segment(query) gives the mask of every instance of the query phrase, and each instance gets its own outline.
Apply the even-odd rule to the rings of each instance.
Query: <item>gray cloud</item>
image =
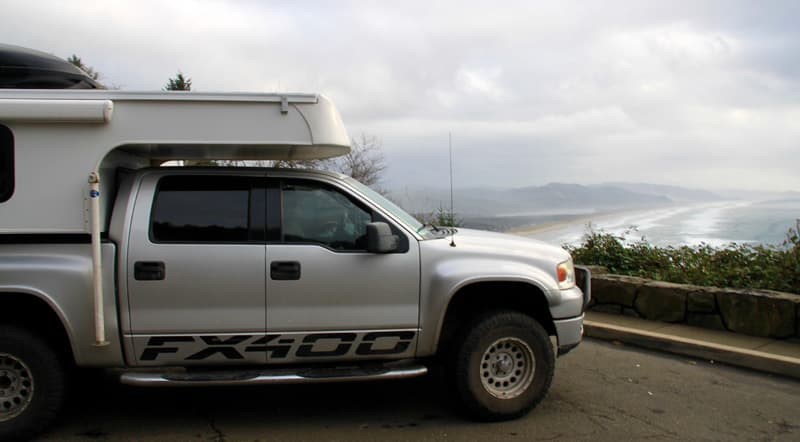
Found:
[[[158,89],[179,69],[192,78],[196,90],[320,91],[335,99],[353,135],[363,131],[381,137],[389,163],[387,186],[446,184],[447,134],[453,132],[457,183],[463,185],[524,186],[556,181],[586,183],[629,180],[717,188],[799,189],[800,105],[800,30],[796,25],[798,2],[698,1],[642,2],[504,2],[489,8],[485,2],[303,2],[228,2],[216,1],[124,2],[111,0],[82,7],[57,1],[11,2],[0,19],[0,41],[46,50],[63,57],[76,53],[104,74],[103,81],[129,89]]]

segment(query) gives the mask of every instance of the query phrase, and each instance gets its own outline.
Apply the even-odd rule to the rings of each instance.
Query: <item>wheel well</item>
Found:
[[[15,293],[0,293],[0,323],[14,325],[28,330],[40,336],[48,342],[57,353],[64,358],[63,360],[72,363],[74,362],[71,346],[67,333],[59,317],[51,307],[44,301],[34,295]]]
[[[519,282],[484,282],[470,285],[462,288],[450,300],[442,327],[439,340],[439,350],[447,349],[451,343],[475,317],[492,310],[511,310],[526,314],[537,320],[551,336],[556,334],[555,328],[547,299],[541,289],[530,284]]]

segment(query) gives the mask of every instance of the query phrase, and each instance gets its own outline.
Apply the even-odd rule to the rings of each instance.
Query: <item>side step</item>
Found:
[[[120,378],[121,383],[128,385],[149,387],[160,386],[212,386],[259,385],[338,382],[349,381],[365,381],[398,379],[414,377],[425,375],[428,371],[427,367],[419,365],[408,365],[394,367],[378,366],[325,367],[290,369],[248,370],[217,370],[177,372],[131,372],[123,373]]]

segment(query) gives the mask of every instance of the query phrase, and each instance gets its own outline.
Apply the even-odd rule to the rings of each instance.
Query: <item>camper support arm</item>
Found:
[[[102,268],[101,243],[100,210],[99,174],[93,171],[89,176],[90,195],[91,237],[92,256],[93,266],[93,293],[95,336],[95,346],[105,346],[109,344],[106,340],[105,333],[105,325],[103,305]]]

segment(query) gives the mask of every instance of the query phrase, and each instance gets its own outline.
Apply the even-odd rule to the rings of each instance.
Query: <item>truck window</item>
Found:
[[[372,214],[352,201],[342,193],[332,187],[309,181],[296,182],[286,181],[282,187],[282,213],[283,241],[289,243],[317,243],[336,250],[351,251],[366,251],[366,224],[372,221]]]
[[[155,242],[210,243],[248,242],[249,221],[250,181],[244,177],[204,176],[172,176],[162,178],[158,186],[151,215],[151,223],[150,238]]]
[[[0,125],[0,202],[4,202],[12,197],[14,190],[14,141],[12,132],[6,126]]]

